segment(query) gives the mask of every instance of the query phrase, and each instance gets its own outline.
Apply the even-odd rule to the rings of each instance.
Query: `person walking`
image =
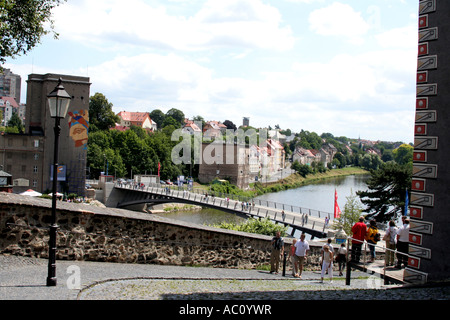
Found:
[[[328,238],[327,243],[328,244],[326,244],[322,247],[321,252],[322,257],[323,257],[324,247],[327,246],[328,246],[330,251],[334,253],[334,249],[332,245],[332,239],[330,238]],[[327,269],[326,274],[328,274],[328,270]]]
[[[295,257],[295,252],[296,248],[295,245],[297,241],[298,240],[294,238],[291,246],[289,252],[289,261],[291,262],[292,266],[292,276],[296,277],[294,276],[297,274],[298,270],[298,264]]]
[[[333,253],[330,249],[328,245],[326,245],[322,248],[324,249],[322,255],[322,262],[321,279],[320,283],[323,283],[323,279],[326,271],[328,271],[328,272],[330,279],[330,283],[333,283],[333,274],[332,270],[333,264]]]
[[[406,217],[404,216],[402,217],[403,223],[402,227],[400,227],[397,233],[398,236],[397,241],[397,263],[396,267],[400,269],[403,267],[407,267],[408,258],[407,253],[408,255],[409,245],[409,226],[410,220]]]
[[[367,230],[367,226],[364,222],[364,217],[360,215],[359,221],[353,225],[351,230],[353,234],[352,238],[351,259],[353,261],[359,263],[361,254],[361,250],[363,242],[364,242]]]
[[[338,263],[339,269],[339,276],[342,276],[343,274],[343,270],[345,269],[346,261],[346,257],[347,251],[345,243],[342,243],[339,249],[338,250],[336,261]]]
[[[376,224],[376,220],[372,219],[368,228],[367,231],[365,238],[367,241],[369,245],[370,257],[370,262],[374,262],[376,256],[375,247],[377,243],[380,240],[377,238],[377,234],[379,237],[379,233]]]
[[[309,244],[305,239],[305,235],[306,234],[302,233],[299,241],[297,241],[295,245],[296,249],[295,253],[295,257],[297,261],[298,265],[298,273],[294,276],[301,279],[302,272],[303,270],[303,266],[308,254],[310,247],[309,249]]]
[[[390,250],[386,250],[385,257],[386,266],[393,266],[394,264],[394,259],[395,257],[394,252],[396,248],[397,240],[397,233],[398,229],[395,225],[395,223],[392,219],[389,223],[389,227],[386,232],[384,237],[383,237],[386,243],[386,248]]]
[[[278,232],[277,230],[276,235],[272,240],[271,242],[272,248],[270,264],[271,262],[271,269],[270,273],[274,273],[278,274],[278,272],[280,261],[281,256],[284,254],[284,241],[279,231]]]

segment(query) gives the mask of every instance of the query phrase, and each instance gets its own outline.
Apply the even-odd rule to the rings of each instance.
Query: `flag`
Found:
[[[409,199],[408,194],[408,190],[406,189],[405,205],[404,210],[404,216],[407,216],[408,211]]]
[[[158,178],[160,175],[160,170],[161,166],[159,161],[158,166]]]
[[[336,188],[335,191],[335,195],[334,212],[334,218],[338,218],[340,217],[341,211],[338,204],[337,199],[338,198]]]

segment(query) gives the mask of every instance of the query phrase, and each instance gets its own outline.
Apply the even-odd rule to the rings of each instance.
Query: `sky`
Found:
[[[306,131],[373,140],[413,142],[415,109],[417,60],[418,1],[409,0],[184,0],[69,0],[53,10],[55,30],[59,35],[57,41],[50,35],[43,38],[41,43],[27,54],[7,61],[5,67],[22,76],[22,103],[26,100],[26,80],[31,73],[55,73],[89,77],[91,82],[90,95],[100,92],[112,103],[114,112],[127,111],[150,112],[158,108],[165,113],[172,108],[180,109],[189,118],[200,115],[206,120],[224,121],[229,120],[240,126],[244,117],[250,117],[250,125],[256,128],[280,125],[280,129],[290,129],[294,132]]]

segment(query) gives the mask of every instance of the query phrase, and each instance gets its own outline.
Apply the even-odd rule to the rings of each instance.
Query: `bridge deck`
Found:
[[[193,204],[230,212],[235,214],[262,218],[266,217],[275,222],[292,228],[292,236],[297,229],[309,234],[313,237],[321,238],[326,237],[329,230],[329,225],[326,227],[324,219],[311,215],[311,210],[307,213],[300,213],[265,206],[260,203],[253,202],[248,205],[244,204],[240,201],[222,197],[204,196],[206,195],[180,190],[170,189],[159,187],[132,188],[131,186],[115,184],[115,188],[124,190],[135,194],[128,199],[118,204],[118,207],[123,207],[135,204],[146,203],[180,202]],[[293,207],[289,205],[282,205],[282,207],[289,208]]]

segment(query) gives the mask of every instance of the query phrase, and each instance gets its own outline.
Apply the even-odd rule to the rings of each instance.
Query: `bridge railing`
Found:
[[[262,200],[245,197],[220,193],[207,193],[204,189],[194,188],[189,189],[176,186],[163,185],[159,184],[139,185],[122,184],[116,183],[116,187],[138,190],[166,196],[175,197],[201,203],[202,202],[221,208],[229,209],[241,212],[244,214],[262,218],[268,218],[277,222],[294,227],[300,227],[325,232],[329,225],[324,221],[313,215],[314,212],[320,212],[316,210],[302,208],[289,205],[284,205],[273,202]]]
[[[381,262],[381,273],[385,280],[385,284],[387,284],[389,274],[402,269],[393,266],[400,265],[399,257],[403,257],[407,265],[409,257],[414,257],[406,253],[402,252],[395,249],[386,248],[386,247],[369,243],[366,241],[362,242],[362,244],[360,240],[354,238],[348,237],[346,247],[347,247],[346,256],[346,261],[350,263],[355,263],[360,264],[363,269],[366,270],[373,271],[373,269],[368,269],[374,261],[370,261],[372,260],[370,249],[372,247],[375,252],[379,251],[384,252],[384,258]],[[353,241],[360,242],[361,244],[361,250],[358,262],[356,260],[356,255],[355,251],[353,251],[355,247],[350,243]],[[347,270],[346,283],[348,286],[350,283],[350,271],[351,267],[347,266]],[[400,281],[404,281],[403,275],[392,276]],[[388,258],[389,253],[393,255],[393,264],[387,264],[391,259]],[[374,260],[379,262],[380,264],[380,260]]]
[[[204,195],[213,195],[216,197],[224,198],[228,198],[231,200],[247,202],[254,203],[261,206],[270,207],[279,210],[283,210],[297,213],[302,214],[306,214],[320,218],[328,217],[328,219],[335,215],[328,212],[298,206],[260,199],[240,195],[223,193],[221,192],[209,192],[204,189],[200,188],[193,188],[186,185],[182,186],[170,185],[165,185],[154,183],[150,183],[149,185],[145,185],[144,188],[155,187],[163,188],[167,188],[167,187],[171,190],[185,190],[194,193]]]

